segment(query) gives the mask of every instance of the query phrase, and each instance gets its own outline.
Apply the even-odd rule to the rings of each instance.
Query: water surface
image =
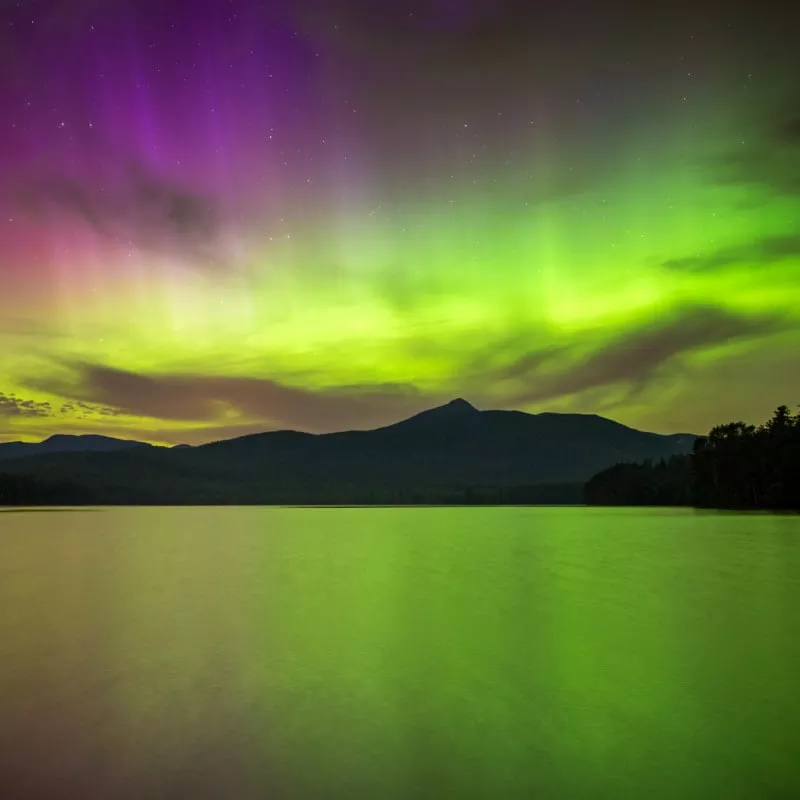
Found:
[[[800,793],[800,623],[800,518],[665,510],[553,508],[391,509],[119,509],[88,512],[0,514],[0,797],[103,798],[297,798],[391,800],[395,798],[592,798],[789,798]]]

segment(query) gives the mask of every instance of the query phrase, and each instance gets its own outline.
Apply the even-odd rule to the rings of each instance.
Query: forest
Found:
[[[732,422],[716,426],[705,436],[697,439],[690,454],[640,463],[620,463],[600,472],[588,481],[585,488],[585,500],[588,505],[652,505],[731,509],[800,510],[800,413],[793,415],[787,406],[783,405],[776,409],[771,419],[758,426],[741,422]]]

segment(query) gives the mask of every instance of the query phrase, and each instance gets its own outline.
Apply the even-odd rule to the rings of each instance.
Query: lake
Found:
[[[463,798],[625,799],[630,798],[790,798],[800,790],[800,517],[657,509],[541,508],[290,509],[286,508],[138,508],[0,513],[0,797],[103,798],[265,798],[373,800]]]

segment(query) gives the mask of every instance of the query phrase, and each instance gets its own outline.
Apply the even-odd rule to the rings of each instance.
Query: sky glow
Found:
[[[631,10],[631,4],[486,2],[441,3],[269,2],[44,1],[6,2],[0,15],[0,439],[36,439],[55,433],[96,432],[166,443],[197,442],[277,427],[316,431],[374,427],[460,395],[481,407],[599,413],[641,429],[699,432],[728,419],[762,420],[779,404],[800,402],[800,125],[790,13],[673,3]]]

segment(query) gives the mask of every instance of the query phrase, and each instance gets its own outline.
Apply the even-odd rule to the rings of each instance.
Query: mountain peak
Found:
[[[443,405],[423,411],[410,418],[389,426],[386,430],[393,430],[399,427],[405,427],[409,425],[417,426],[421,425],[425,426],[458,423],[456,424],[468,423],[480,419],[481,413],[467,401],[461,398],[457,398]]]
[[[476,412],[477,410],[473,405],[463,398],[457,398],[440,407],[443,409],[447,409],[455,411],[463,411]]]
[[[423,411],[419,416],[441,419],[444,418],[467,418],[481,414],[472,404],[462,398],[456,398],[443,405]]]

